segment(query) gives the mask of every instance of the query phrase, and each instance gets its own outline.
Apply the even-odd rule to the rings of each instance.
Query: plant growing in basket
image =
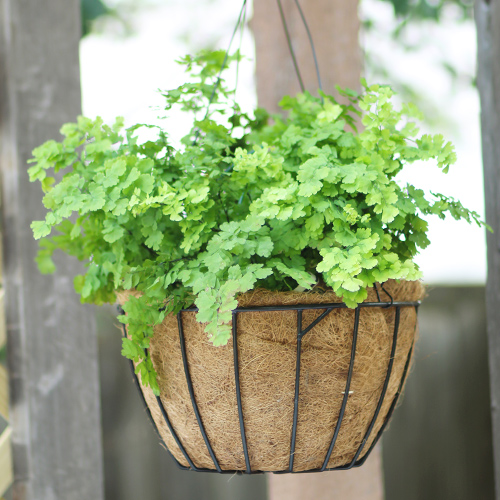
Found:
[[[189,82],[165,93],[167,115],[175,105],[193,116],[193,128],[176,147],[162,127],[141,125],[125,128],[120,118],[111,126],[83,117],[61,129],[63,141],[50,141],[35,149],[29,178],[42,182],[47,216],[32,224],[35,238],[41,239],[37,263],[44,273],[54,271],[53,252],[58,248],[86,263],[86,273],[75,278],[75,287],[84,302],[115,302],[118,294],[125,313],[118,318],[126,327],[122,353],[133,362],[145,400],[158,431],[181,466],[220,471],[296,471],[347,468],[361,464],[383,430],[401,391],[411,358],[416,326],[416,309],[422,294],[415,254],[428,245],[426,215],[450,216],[483,225],[478,216],[451,198],[397,182],[397,174],[418,160],[432,160],[444,173],[455,160],[454,147],[440,135],[419,135],[413,119],[420,115],[411,104],[395,110],[390,87],[365,84],[361,95],[349,90],[339,91],[350,103],[341,105],[333,96],[304,93],[281,100],[284,116],[271,116],[261,108],[250,114],[242,111],[218,74],[225,54],[221,52],[205,52],[183,60],[192,76]],[[65,170],[56,180],[50,173]]]

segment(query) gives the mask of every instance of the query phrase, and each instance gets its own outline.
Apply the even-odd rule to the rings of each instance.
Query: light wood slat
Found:
[[[0,436],[0,495],[4,495],[13,483],[12,458],[11,445],[11,428],[7,427]]]
[[[0,365],[0,415],[4,417],[7,421],[9,418],[9,396],[8,377],[8,373],[6,368],[2,365]]]

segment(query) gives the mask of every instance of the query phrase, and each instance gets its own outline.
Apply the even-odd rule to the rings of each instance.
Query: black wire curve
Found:
[[[308,26],[306,19],[301,7],[300,8],[299,0],[294,0],[306,30],[310,45],[314,61],[319,90],[323,91],[319,67],[315,48],[311,33]],[[322,103],[324,102],[322,94],[321,99]]]
[[[291,39],[283,9],[281,0],[277,0],[279,11],[286,37],[288,45],[292,60],[299,83],[302,92],[306,91],[305,90],[304,84],[296,58],[294,50],[292,44]]]
[[[305,88],[299,66],[295,54],[284,12],[281,0],[277,0],[278,7],[288,46],[301,91],[304,92]],[[314,43],[310,30],[303,11],[298,0],[294,0],[303,24],[307,34],[314,62],[319,91],[323,91],[318,61]],[[320,93],[321,102],[324,103],[323,95]]]

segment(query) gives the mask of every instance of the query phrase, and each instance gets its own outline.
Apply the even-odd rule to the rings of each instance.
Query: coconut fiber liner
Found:
[[[295,384],[297,344],[297,310],[245,312],[238,313],[237,331],[241,400],[251,471],[283,471],[289,467]],[[323,465],[336,425],[344,394],[350,361],[355,313],[354,309],[335,309],[303,336],[296,441],[293,471],[301,471],[319,468]],[[222,470],[246,470],[240,430],[235,384],[232,341],[223,347],[214,347],[209,342],[203,326],[195,320],[196,312],[181,312],[188,364],[196,401],[207,436]],[[355,358],[349,396],[337,440],[327,468],[346,465],[352,461],[373,418],[386,377],[394,333],[395,307],[361,308]],[[157,326],[150,345],[150,352],[157,373],[163,406],[178,437],[196,467],[215,469],[197,423],[187,385],[181,352],[177,316],[169,315]],[[417,332],[417,318],[415,307],[401,307],[400,321],[393,367],[384,401],[374,427],[359,459],[367,452],[383,424],[400,384],[406,362]],[[342,301],[332,292],[275,292],[264,290],[255,290],[239,295],[239,307],[267,305],[337,303]],[[146,402],[160,434],[176,460],[187,467],[187,462],[168,429],[152,390],[141,385]],[[383,286],[396,302],[417,301],[424,295],[422,283],[390,280]],[[303,310],[302,329],[306,327],[325,310]],[[367,302],[379,302],[374,289],[369,289]],[[126,294],[121,294],[120,301],[126,300]],[[381,290],[381,300],[388,300]]]

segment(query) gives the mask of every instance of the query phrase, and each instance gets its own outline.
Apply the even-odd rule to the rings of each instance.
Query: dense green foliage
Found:
[[[342,92],[353,104],[338,104],[333,97],[324,95],[324,101],[307,93],[284,98],[281,105],[288,115],[270,117],[260,108],[251,116],[240,111],[221,80],[209,112],[205,110],[224,54],[215,52],[184,60],[193,75],[191,82],[165,93],[167,113],[175,105],[199,118],[179,149],[174,149],[163,129],[138,125],[124,130],[121,119],[112,126],[82,117],[62,128],[63,141],[50,141],[35,149],[29,178],[42,182],[46,219],[32,223],[35,238],[41,238],[38,264],[43,273],[55,270],[51,256],[57,247],[87,263],[86,274],[75,279],[75,288],[85,302],[115,302],[115,290],[136,289],[142,294],[127,301],[121,321],[128,324],[130,339],[124,339],[123,354],[138,363],[143,382],[158,390],[151,360],[145,354],[154,326],[167,314],[195,304],[199,309],[198,315],[214,345],[226,344],[230,336],[231,310],[235,308],[237,294],[258,287],[277,290],[309,289],[315,285],[332,287],[351,308],[367,297],[366,287],[392,278],[415,280],[421,276],[412,258],[428,244],[426,214],[480,222],[476,213],[467,210],[458,202],[439,194],[426,195],[417,187],[397,184],[396,174],[417,160],[433,160],[444,172],[455,159],[454,147],[440,136],[419,135],[411,118],[419,115],[411,104],[399,111],[393,108],[391,88],[372,85],[359,95],[351,91]],[[139,141],[137,134],[144,126],[156,139]],[[67,171],[59,182],[48,173]],[[362,113],[363,131],[356,133],[356,123]]]

